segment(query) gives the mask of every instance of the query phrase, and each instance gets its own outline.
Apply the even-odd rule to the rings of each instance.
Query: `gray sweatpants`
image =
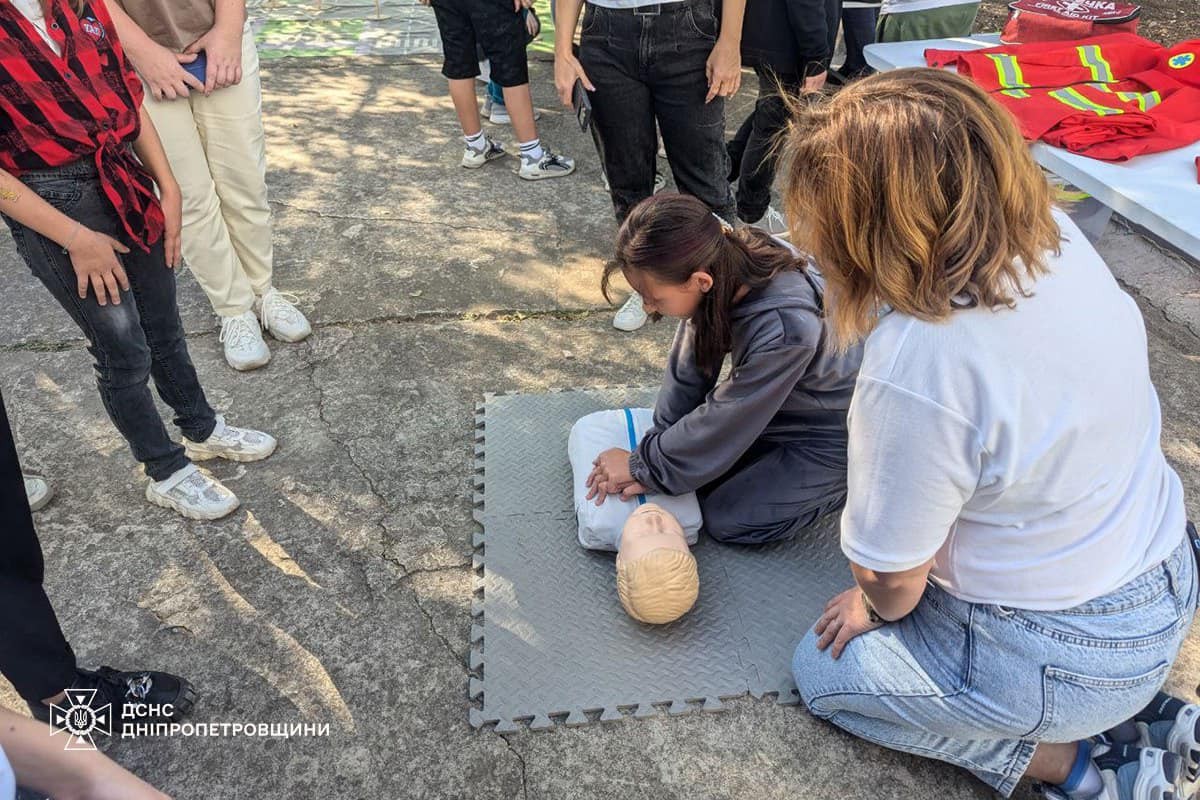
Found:
[[[704,521],[704,530],[715,540],[726,543],[757,544],[789,539],[825,515],[841,508],[846,500],[846,471],[843,452],[841,463],[823,462],[809,451],[790,443],[759,441],[723,476],[697,492]]]

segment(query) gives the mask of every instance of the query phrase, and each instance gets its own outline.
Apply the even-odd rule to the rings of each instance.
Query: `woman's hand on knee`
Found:
[[[874,630],[883,626],[870,620],[861,589],[855,587],[836,596],[827,603],[825,610],[814,627],[814,632],[818,635],[817,648],[823,651],[832,646],[831,654],[834,659],[838,659],[849,642],[861,634]]]
[[[115,305],[121,304],[120,291],[128,291],[130,287],[127,276],[115,253],[129,253],[129,248],[108,235],[82,227],[71,242],[68,252],[77,280],[77,292],[81,299],[86,298],[90,286],[94,292],[99,305],[106,306],[109,300]]]

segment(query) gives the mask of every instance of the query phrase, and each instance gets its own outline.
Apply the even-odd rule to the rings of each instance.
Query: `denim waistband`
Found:
[[[655,16],[665,14],[677,13],[698,5],[712,5],[712,0],[678,0],[674,2],[656,3],[632,7],[616,8],[590,3],[588,5],[599,11],[632,16]]]
[[[18,179],[27,184],[65,178],[89,178],[98,176],[97,166],[92,158],[83,158],[62,166],[43,169],[23,171]]]

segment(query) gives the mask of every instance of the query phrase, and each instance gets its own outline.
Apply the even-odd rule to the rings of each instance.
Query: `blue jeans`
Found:
[[[76,293],[76,278],[71,260],[59,245],[6,216],[17,249],[34,276],[41,281],[86,336],[102,401],[108,415],[152,480],[163,480],[189,463],[183,447],[169,438],[148,387],[151,376],[162,400],[175,411],[175,422],[184,436],[193,441],[205,441],[215,427],[215,413],[207,402],[190,358],[177,306],[175,272],[166,266],[162,239],[147,252],[127,241],[114,211],[101,188],[94,164],[86,159],[57,169],[24,173],[20,178],[30,189],[67,216],[96,231],[112,236],[130,246],[130,253],[118,256],[127,274],[130,290],[121,292],[121,304],[100,306],[90,288],[85,300]]]
[[[1190,626],[1197,602],[1196,565],[1189,542],[1184,539],[1171,556],[1114,592],[1068,610],[1051,612],[1030,611],[964,602],[931,584],[910,616],[851,640],[838,661],[816,648],[816,635],[810,630],[795,652],[792,672],[809,711],[859,737],[893,749],[945,761],[968,769],[1003,795],[1009,796],[1026,770],[1038,742],[1072,742],[1096,734],[1129,719],[1144,707],[1162,686]]]

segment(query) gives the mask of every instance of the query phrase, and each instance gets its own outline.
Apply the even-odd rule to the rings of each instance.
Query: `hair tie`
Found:
[[[723,234],[727,236],[731,235],[734,231],[733,226],[726,220],[715,213],[711,214],[719,223],[722,229]]]

